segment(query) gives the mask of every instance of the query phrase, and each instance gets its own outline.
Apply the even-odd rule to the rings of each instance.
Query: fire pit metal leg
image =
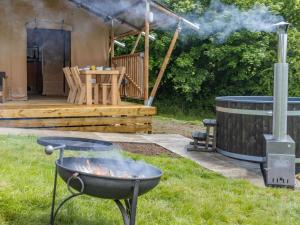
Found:
[[[65,198],[60,204],[56,210],[53,217],[53,223],[59,211],[65,203],[72,199],[72,198],[82,195],[82,193],[77,193],[79,194],[73,194]],[[54,223],[52,224],[54,225]]]
[[[127,207],[125,208],[121,202],[120,200],[115,200],[115,202],[117,205],[122,215],[124,223],[124,225],[129,225],[129,214],[128,214],[129,212]]]
[[[130,219],[130,225],[135,225],[136,216],[137,202],[138,198],[139,188],[140,181],[136,179],[134,187],[133,197],[130,202],[131,202]]]
[[[130,201],[127,199],[125,199],[124,202],[126,207],[126,211],[129,216],[131,215],[130,208],[131,204],[130,206]]]
[[[54,225],[55,219],[59,211],[65,203],[74,198],[75,197],[83,195],[84,187],[85,189],[83,181],[78,177],[78,174],[74,174],[73,176],[69,178],[68,183],[68,188],[71,193],[71,195],[65,198],[59,205],[55,211],[56,188],[57,190],[57,177],[58,173],[57,172],[57,167],[55,170],[54,186],[53,191],[52,205],[51,208],[50,225]],[[76,193],[70,190],[69,183],[72,179],[76,179],[80,181],[81,185],[82,185],[81,192]]]
[[[51,209],[50,221],[50,225],[54,225],[54,215],[55,201],[56,197],[57,181],[57,168],[55,167],[54,185],[53,190],[52,202]]]
[[[136,219],[136,214],[137,204],[139,189],[140,181],[138,180],[136,180],[134,185],[133,194],[133,198],[131,199],[125,199],[124,201],[125,203],[125,207],[120,200],[115,200],[115,202],[117,205],[122,215],[124,223],[124,225],[135,225]]]

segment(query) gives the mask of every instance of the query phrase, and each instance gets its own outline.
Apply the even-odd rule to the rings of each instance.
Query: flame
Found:
[[[143,178],[146,176],[142,175],[137,176],[132,174],[127,170],[120,168],[117,170],[113,170],[103,166],[98,163],[97,164],[93,164],[89,159],[86,161],[85,170],[86,172],[94,175],[101,176],[106,176],[124,178],[137,178],[135,177]]]
[[[96,165],[91,165],[91,164],[90,160],[87,160],[87,164],[86,167],[88,172],[89,170],[89,172],[98,176],[114,176],[114,175],[113,171],[107,168],[105,168],[100,165],[99,164],[95,166]]]

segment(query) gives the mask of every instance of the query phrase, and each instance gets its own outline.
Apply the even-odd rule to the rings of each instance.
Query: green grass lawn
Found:
[[[186,118],[179,118],[173,117],[169,115],[158,115],[154,116],[154,119],[161,121],[167,121],[181,123],[189,123],[195,125],[196,125],[200,124],[205,117],[198,117],[197,119],[195,118],[190,118],[190,120]],[[209,118],[215,118],[213,117],[206,117]]]
[[[172,113],[170,113],[160,112],[160,108],[158,108],[158,114],[154,117],[164,120],[176,120],[181,121],[194,123],[198,123],[202,121],[203,119],[208,118],[214,118],[217,116],[212,112],[201,112],[200,109],[198,113],[190,114],[185,114],[179,111],[175,111]]]
[[[159,186],[147,194],[139,198],[137,220],[138,225],[175,225],[224,224],[300,224],[300,193],[291,190],[266,188],[258,188],[245,181],[228,179],[200,167],[196,164],[188,160],[180,158],[172,158],[165,156],[142,156],[125,153],[128,156],[154,164],[163,170],[164,175]],[[34,137],[6,137],[0,136],[0,225],[48,225],[51,200],[51,195],[53,182],[54,162],[57,155],[49,156],[45,155],[42,148],[37,145]],[[73,200],[66,205],[58,216],[57,225],[122,225],[122,219],[115,204],[110,201],[83,196]],[[60,180],[59,193],[60,199],[67,194],[66,186]]]

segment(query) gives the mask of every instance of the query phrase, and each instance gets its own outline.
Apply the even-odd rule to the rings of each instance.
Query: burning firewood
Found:
[[[87,166],[86,166],[88,171],[89,171],[93,174],[99,176],[114,176],[114,174],[110,169],[102,167],[99,165],[96,166],[92,165],[91,164],[89,160],[87,160]]]

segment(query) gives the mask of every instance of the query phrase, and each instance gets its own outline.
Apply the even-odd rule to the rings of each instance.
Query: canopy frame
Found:
[[[144,83],[144,101],[145,105],[151,106],[168,65],[183,25],[184,24],[190,28],[197,31],[199,30],[199,26],[178,15],[163,5],[154,0],[135,0],[137,1],[121,0],[129,5],[111,14],[108,12],[104,12],[98,8],[92,7],[88,5],[88,1],[76,0],[69,0],[84,9],[101,18],[106,22],[111,21],[110,26],[111,26],[110,43],[110,64],[112,65],[113,58],[115,53],[114,46],[114,40],[133,35],[138,35],[137,39],[130,54],[134,53],[140,41],[143,31],[145,35],[144,44],[144,73],[143,77]],[[177,26],[172,39],[168,50],[166,54],[149,98],[149,60],[150,56],[149,54],[150,44],[149,37],[151,28],[155,28],[163,25],[164,23],[161,18],[155,22],[150,19],[151,9],[155,10],[171,20],[174,20],[174,26]],[[134,19],[129,17],[121,18],[126,13],[132,13],[132,7],[138,6],[143,3],[145,4],[144,21],[144,26],[136,26]],[[117,34],[116,24],[127,27],[126,31]],[[91,5],[93,1],[94,0],[90,0]],[[109,5],[109,2],[105,3]]]

